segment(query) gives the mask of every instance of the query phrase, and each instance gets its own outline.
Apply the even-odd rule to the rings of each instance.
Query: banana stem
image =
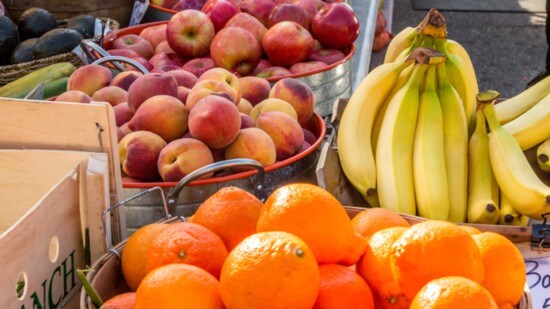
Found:
[[[494,90],[487,90],[477,94],[476,97],[478,104],[478,109],[480,103],[484,105],[483,110],[488,124],[491,131],[493,131],[501,127],[501,125],[497,118],[496,113],[494,106],[494,103],[500,95],[500,93]]]
[[[437,9],[432,8],[428,12],[424,19],[420,23],[417,28],[420,33],[426,36],[430,36],[430,37],[446,39],[447,37],[447,24],[445,19],[441,13]]]
[[[413,59],[416,63],[425,64],[437,64],[442,63],[446,61],[446,56],[443,54],[435,50],[430,48],[418,47],[411,52],[407,58],[406,61]]]

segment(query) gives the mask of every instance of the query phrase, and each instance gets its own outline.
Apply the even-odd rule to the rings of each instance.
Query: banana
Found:
[[[447,220],[449,213],[449,198],[444,147],[444,129],[443,114],[441,105],[436,88],[437,81],[436,76],[436,70],[437,66],[431,65],[427,71],[424,83],[424,87],[420,95],[420,103],[417,122],[414,139],[413,152],[413,163],[414,191],[416,195],[416,202],[419,215],[425,218],[439,220]]]
[[[367,197],[376,193],[376,170],[371,141],[371,133],[375,118],[382,104],[392,90],[401,71],[414,61],[404,59],[396,62],[379,66],[368,74],[353,93],[343,113],[338,129],[337,142],[339,159],[343,170],[348,180],[363,196]]]
[[[468,223],[474,223],[495,224],[499,221],[500,212],[498,208],[498,191],[498,186],[494,186],[495,181],[490,160],[489,149],[489,138],[487,131],[483,109],[483,105],[480,105],[476,112],[476,127],[469,141],[468,194],[467,213]]]
[[[534,85],[511,98],[503,101],[495,105],[496,117],[501,124],[506,124],[519,116],[535,105],[550,93],[550,76],[548,76],[538,82]]]
[[[392,39],[388,45],[384,59],[384,63],[388,63],[396,61],[398,55],[404,50],[410,47],[415,39],[417,33],[417,29],[412,27],[406,27],[396,35]]]
[[[485,103],[484,112],[491,131],[489,135],[489,149],[491,164],[498,184],[503,193],[518,212],[522,214],[538,220],[542,219],[541,214],[550,211],[550,188],[541,181],[535,173],[518,143],[514,137],[502,127],[497,118],[494,103],[499,93],[491,90],[482,92],[477,95],[479,101]]]
[[[522,150],[526,150],[539,144],[550,137],[550,95],[547,95],[540,101],[533,106],[528,110],[516,118],[501,126],[507,131],[512,134],[519,144]]]
[[[416,215],[416,208],[412,164],[414,136],[419,105],[419,93],[421,84],[430,62],[443,61],[442,55],[434,55],[434,51],[421,48],[417,48],[411,54],[409,58],[416,59],[416,63],[412,75],[406,84],[391,97],[381,125],[376,152],[376,171],[380,206],[399,212]],[[422,53],[429,56],[424,58],[418,56]]]
[[[537,147],[536,156],[537,154],[537,162],[541,170],[545,172],[550,172],[550,138],[548,138],[542,143]]]
[[[467,197],[468,175],[468,124],[462,102],[459,95],[449,82],[447,78],[446,67],[444,63],[437,65],[437,71],[439,87],[439,98],[440,99],[444,125],[443,130],[445,137],[443,143],[445,155],[445,166],[447,177],[449,200],[449,213],[448,220],[452,222],[465,222],[467,215]]]
[[[523,226],[527,226],[529,222],[529,217],[521,215],[520,213],[515,210],[513,206],[503,194],[501,194],[500,201],[500,216],[498,224],[505,225]]]
[[[477,81],[475,76],[470,76],[462,59],[458,56],[449,52],[447,48],[446,39],[438,38],[434,38],[435,49],[439,52],[444,54],[447,58],[446,65],[447,75],[450,82],[459,94],[462,100],[468,122],[469,132],[471,134],[475,128],[475,113],[477,104],[475,96],[478,92],[478,88]]]

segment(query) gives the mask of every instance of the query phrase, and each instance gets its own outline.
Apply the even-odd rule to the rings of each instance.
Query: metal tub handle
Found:
[[[123,62],[132,65],[144,74],[149,74],[150,72],[142,65],[138,62],[132,59],[126,57],[118,56],[107,56],[96,60],[91,64],[102,64],[108,62],[110,62],[114,64],[119,70],[124,71],[124,68],[117,62]]]

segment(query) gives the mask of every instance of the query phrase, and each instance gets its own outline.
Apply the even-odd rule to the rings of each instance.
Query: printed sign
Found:
[[[538,308],[545,309],[550,308],[550,258],[539,258],[537,259],[525,259],[525,262],[527,274],[527,281],[533,301],[533,308]]]
[[[148,8],[150,1],[148,0],[136,0],[134,3],[133,9],[129,23],[129,26],[131,26],[139,24],[143,18],[145,13]]]

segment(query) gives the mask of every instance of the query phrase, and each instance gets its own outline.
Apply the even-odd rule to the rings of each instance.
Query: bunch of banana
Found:
[[[449,80],[460,96],[465,110],[469,128],[469,134],[473,132],[475,125],[475,117],[476,103],[475,96],[479,91],[474,67],[468,54],[464,47],[457,42],[447,38],[447,28],[445,19],[440,12],[435,9],[431,9],[416,28],[408,27],[404,29],[395,36],[389,44],[385,56],[384,63],[390,63],[405,57],[418,46],[432,48],[443,54],[448,58],[445,64]]]

